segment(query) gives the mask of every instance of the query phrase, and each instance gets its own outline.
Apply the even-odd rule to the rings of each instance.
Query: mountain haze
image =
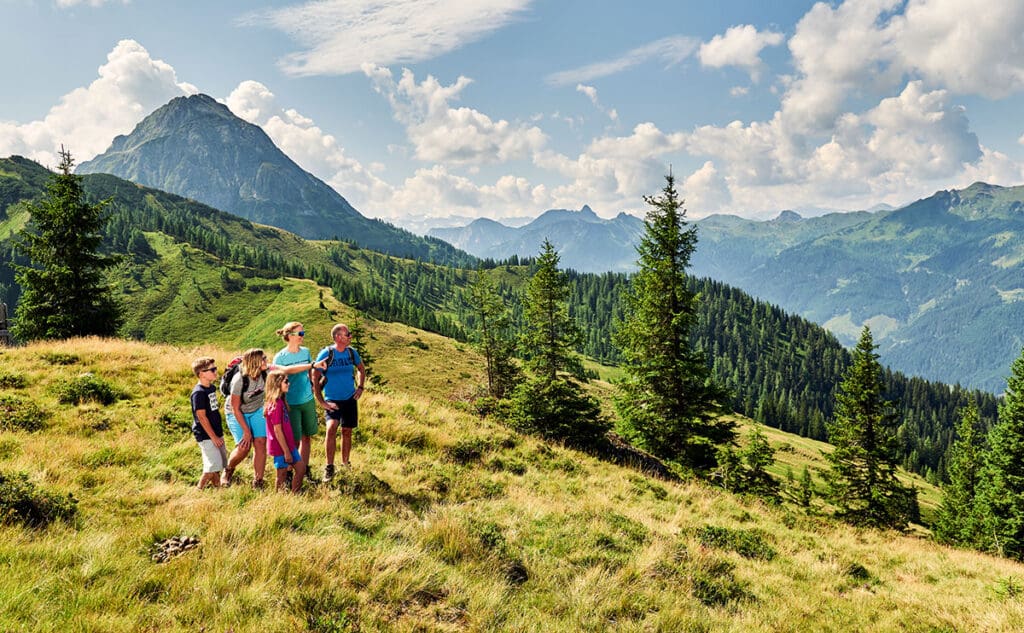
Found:
[[[513,256],[535,256],[546,238],[559,252],[562,266],[582,272],[626,272],[635,269],[636,252],[635,247],[644,229],[642,219],[623,213],[608,221],[597,216],[590,207],[585,205],[578,211],[559,209],[548,210],[532,221],[518,228],[509,227],[492,220],[481,218],[464,227],[430,229],[429,234],[477,256],[503,259]]]
[[[1024,343],[1018,327],[1024,320],[1024,187],[1002,187],[977,182],[966,189],[942,191],[901,208],[829,214],[807,218],[788,210],[768,222],[716,214],[694,222],[700,239],[692,260],[691,275],[719,280],[829,328],[845,344],[852,346],[864,324],[871,325],[884,362],[895,369],[930,379],[1001,392],[1005,387],[1005,373]],[[501,258],[536,254],[545,236],[562,252],[564,266],[590,272],[634,270],[636,256],[634,248],[643,229],[641,220],[623,214],[613,220],[600,220],[585,207],[582,212],[550,211],[518,230],[482,219],[466,227],[430,231],[479,257]]]
[[[434,240],[425,239],[385,223],[364,217],[343,197],[327,184],[301,168],[278,148],[261,128],[237,117],[225,106],[205,94],[174,98],[141,121],[129,135],[116,137],[107,151],[91,160],[81,163],[76,171],[80,174],[109,173],[134,182],[189,198],[252,221],[279,227],[311,239],[345,239],[382,252],[443,262],[469,264],[472,258]]]

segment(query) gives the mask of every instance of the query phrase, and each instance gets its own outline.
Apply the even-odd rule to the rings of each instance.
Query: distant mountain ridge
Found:
[[[432,228],[428,233],[476,256],[503,259],[513,256],[532,256],[538,253],[544,240],[549,240],[559,252],[562,266],[582,272],[601,272],[605,271],[628,272],[635,268],[636,253],[635,247],[644,229],[643,221],[633,216],[623,213],[610,220],[601,219],[589,206],[585,205],[580,210],[550,209],[522,227],[513,228],[485,218],[475,220],[465,227],[445,228]]]
[[[1024,322],[1024,187],[1003,187],[978,182],[962,190],[944,190],[898,209],[828,214],[806,218],[787,210],[772,220],[756,221],[730,215],[714,215],[695,221],[699,238],[690,273],[722,281],[829,328],[846,344],[853,344],[863,324],[871,325],[884,362],[895,369],[923,377],[1002,392],[1009,366],[1024,344],[1024,335],[1018,327]],[[635,245],[643,231],[642,221],[629,215],[601,221],[586,207],[580,211],[550,210],[518,230],[478,219],[468,227],[432,230],[430,234],[445,239],[479,257],[499,258],[537,254],[542,237],[548,237],[561,253],[563,265],[583,272],[628,271],[635,269]]]
[[[108,173],[144,185],[186,197],[249,220],[282,228],[311,239],[341,238],[386,253],[447,263],[471,264],[472,258],[447,245],[423,238],[385,223],[364,217],[337,191],[300,167],[279,149],[262,129],[237,117],[225,106],[206,94],[175,98],[143,119],[130,134],[116,137],[107,151],[91,160],[80,163],[76,174]]]

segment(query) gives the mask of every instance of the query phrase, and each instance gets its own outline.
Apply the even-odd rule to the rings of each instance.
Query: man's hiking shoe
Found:
[[[323,482],[330,482],[334,478],[335,472],[335,466],[332,464],[328,464],[324,466],[324,471]]]
[[[221,479],[221,487],[227,487],[231,486],[235,469],[233,468],[225,468],[222,474]]]

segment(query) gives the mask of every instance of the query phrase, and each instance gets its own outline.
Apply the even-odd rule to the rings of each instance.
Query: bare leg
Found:
[[[198,483],[197,488],[201,490],[211,485],[215,487],[219,486],[220,473],[204,473]]]
[[[347,466],[350,462],[349,461],[351,446],[352,428],[342,428],[342,463]]]
[[[254,476],[256,481],[262,481],[264,477],[267,458],[266,437],[254,438],[253,443],[255,449],[254,454]]]
[[[300,491],[304,477],[306,473],[306,466],[304,462],[300,461],[293,464],[293,470],[294,470],[292,482],[292,492],[297,493]]]
[[[276,489],[279,493],[286,490],[286,483],[287,467],[282,469],[276,469]]]
[[[233,471],[248,455],[251,449],[252,443],[251,443],[243,450],[241,449],[241,445],[236,445],[229,456],[227,467],[228,469]]]
[[[300,445],[299,448],[301,457],[304,464],[308,464],[311,451],[311,436],[303,436],[300,441]]]
[[[333,466],[335,454],[337,447],[337,432],[340,421],[331,419],[327,423],[325,443],[326,463]]]

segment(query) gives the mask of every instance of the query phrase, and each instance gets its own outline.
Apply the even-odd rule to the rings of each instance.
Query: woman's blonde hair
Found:
[[[302,323],[300,322],[288,322],[281,329],[276,330],[276,334],[282,337],[287,344],[289,334],[301,329]]]
[[[263,360],[266,359],[266,355],[262,349],[252,348],[243,353],[241,364],[241,370],[243,374],[253,379],[259,378],[263,368]]]
[[[264,413],[268,413],[272,408],[276,406],[283,393],[283,383],[288,380],[287,376],[284,371],[274,370],[268,373],[266,381],[265,390]]]

